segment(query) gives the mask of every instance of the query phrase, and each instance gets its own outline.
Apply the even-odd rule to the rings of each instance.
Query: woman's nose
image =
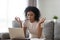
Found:
[[[32,18],[30,17],[32,16],[28,16],[28,19]]]

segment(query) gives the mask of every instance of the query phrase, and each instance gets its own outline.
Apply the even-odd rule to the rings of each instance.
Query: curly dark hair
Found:
[[[39,17],[41,16],[39,9],[33,6],[29,6],[25,9],[24,13],[25,11],[25,17],[27,17],[27,12],[32,11],[35,15],[35,21],[39,21]]]

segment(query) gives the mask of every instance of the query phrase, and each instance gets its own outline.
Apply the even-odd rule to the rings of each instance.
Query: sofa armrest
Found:
[[[10,37],[9,33],[3,33],[2,36],[3,39],[10,39]]]

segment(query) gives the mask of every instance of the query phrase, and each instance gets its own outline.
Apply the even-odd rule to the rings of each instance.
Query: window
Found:
[[[8,27],[12,27],[12,22],[16,16],[20,17],[21,20],[24,20],[25,19],[24,15],[24,11],[25,9],[28,5],[28,0],[0,0],[0,33],[3,32],[8,32]],[[22,16],[23,16],[23,17],[22,18]]]

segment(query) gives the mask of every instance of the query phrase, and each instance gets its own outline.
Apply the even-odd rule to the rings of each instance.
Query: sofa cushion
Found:
[[[10,39],[9,33],[3,33],[2,35],[2,39]]]
[[[60,22],[56,21],[58,22],[55,22],[54,31],[54,38],[56,39],[60,39]]]
[[[44,25],[43,29],[45,38],[47,39],[45,40],[52,39],[53,40],[54,38],[54,22],[52,21],[47,21],[49,22],[45,22]]]
[[[12,27],[15,28],[20,28],[20,27],[17,21],[15,20],[13,21],[12,22]]]

